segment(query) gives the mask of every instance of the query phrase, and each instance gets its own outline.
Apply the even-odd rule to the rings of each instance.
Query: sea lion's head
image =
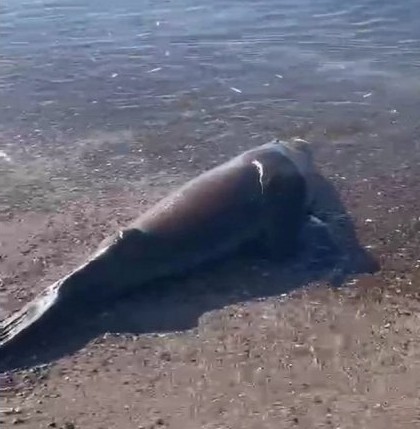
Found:
[[[315,197],[314,180],[316,173],[316,168],[315,166],[311,143],[302,139],[297,138],[287,141],[277,139],[263,146],[271,150],[279,151],[284,156],[292,162],[301,176],[305,180],[307,194],[306,199],[306,206],[311,206]]]
[[[285,156],[292,161],[302,176],[307,180],[315,173],[315,167],[312,150],[311,143],[305,140],[296,138],[289,141],[275,140],[272,144]]]

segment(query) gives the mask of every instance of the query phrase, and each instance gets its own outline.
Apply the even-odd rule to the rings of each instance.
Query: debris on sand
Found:
[[[2,159],[8,162],[11,162],[12,160],[7,154],[7,153],[2,150],[0,150],[0,159]]]
[[[239,89],[235,87],[230,87],[231,90],[237,93],[242,93],[242,90]]]

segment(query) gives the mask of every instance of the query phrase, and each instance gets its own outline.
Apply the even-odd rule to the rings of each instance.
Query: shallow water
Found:
[[[36,207],[50,195],[52,200],[64,198],[74,190],[103,190],[115,185],[141,185],[147,176],[152,182],[170,173],[175,176],[200,170],[240,150],[276,137],[298,136],[328,142],[341,141],[362,146],[371,140],[415,140],[420,98],[420,27],[418,23],[420,4],[415,0],[400,2],[361,0],[349,3],[341,0],[292,0],[169,1],[123,0],[116,2],[101,0],[3,0],[0,6],[0,209],[15,206]]]

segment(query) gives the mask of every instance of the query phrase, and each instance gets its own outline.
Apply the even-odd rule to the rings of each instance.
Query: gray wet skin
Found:
[[[247,241],[258,240],[274,258],[281,260],[293,252],[301,228],[307,217],[310,200],[310,177],[314,170],[310,149],[304,141],[281,142],[274,141],[245,152],[225,163],[200,175],[172,193],[142,215],[129,226],[101,244],[98,251],[84,264],[46,289],[36,298],[0,324],[0,348],[17,339],[57,307],[89,304],[112,301],[155,279],[180,273],[209,260],[220,257],[234,250]]]

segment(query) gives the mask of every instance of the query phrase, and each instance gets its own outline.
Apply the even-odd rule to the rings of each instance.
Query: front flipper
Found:
[[[307,218],[303,230],[303,236],[305,243],[305,247],[310,248],[313,260],[323,261],[323,263],[328,265],[337,262],[341,255],[340,248],[337,241],[334,237],[333,231],[331,225],[316,215],[312,213],[307,216]]]
[[[305,202],[305,185],[302,178],[298,176],[291,175],[286,177],[278,176],[274,177],[265,186],[263,190],[264,203],[263,228],[261,239],[265,248],[268,252],[270,258],[280,261],[293,256],[298,252],[300,243],[300,235],[306,216],[304,208]]]
[[[290,218],[290,213],[280,213],[277,209],[276,216],[271,219],[267,220],[264,226],[261,241],[268,257],[273,260],[280,261],[295,256],[300,247],[300,234],[302,226],[302,220],[299,216],[295,218]]]

